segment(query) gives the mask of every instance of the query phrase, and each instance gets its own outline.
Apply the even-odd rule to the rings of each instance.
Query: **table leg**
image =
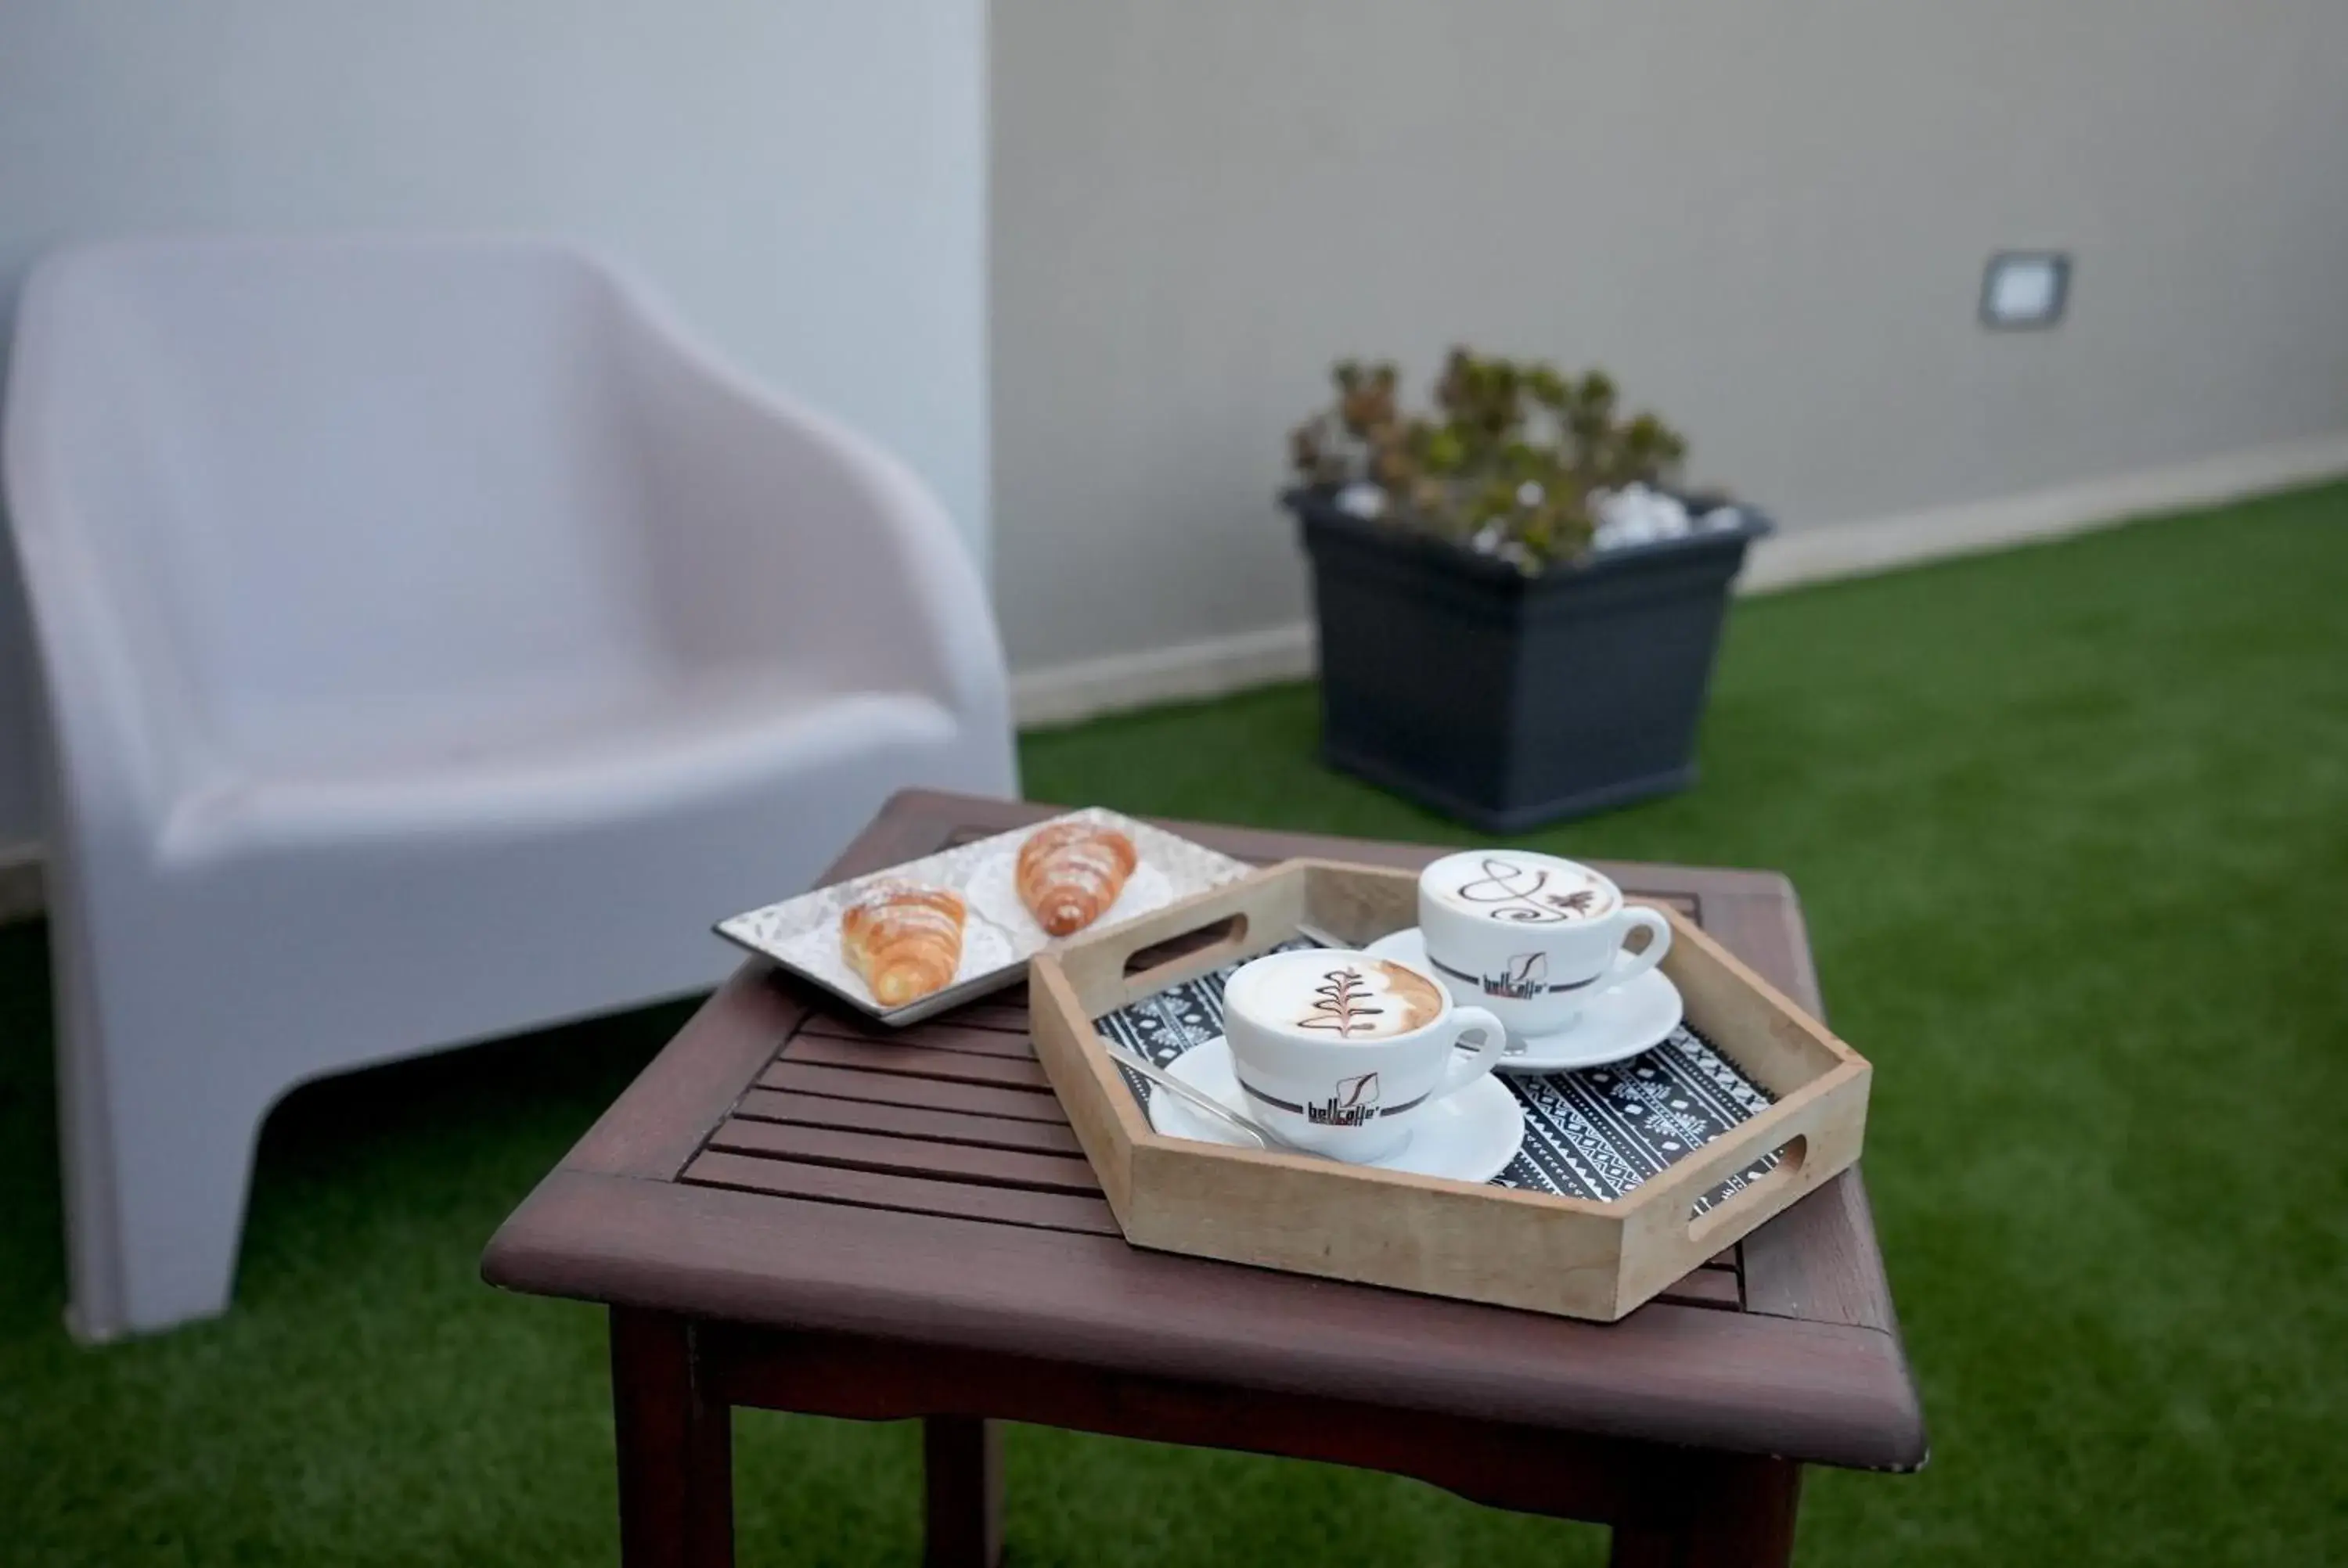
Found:
[[[927,1568],[997,1568],[1002,1552],[1003,1477],[1000,1429],[995,1421],[965,1417],[928,1417],[922,1421],[926,1508],[924,1563]]]
[[[1785,1460],[1724,1456],[1670,1481],[1673,1519],[1669,1524],[1614,1527],[1610,1568],[1787,1568],[1792,1557],[1800,1476],[1800,1465]]]
[[[611,1351],[623,1568],[730,1568],[732,1562],[731,1407],[706,1399],[696,1384],[692,1327],[684,1318],[614,1307],[611,1313]]]

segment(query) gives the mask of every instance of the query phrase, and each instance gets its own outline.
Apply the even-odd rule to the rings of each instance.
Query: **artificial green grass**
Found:
[[[1568,853],[1783,867],[1801,888],[1834,1020],[1879,1065],[1867,1175],[1935,1444],[1932,1467],[1911,1478],[1812,1473],[1801,1560],[1819,1563],[2314,1563],[2348,1554],[2348,487],[2330,487],[2017,553],[1740,604],[1733,617],[1694,794],[1524,838]],[[579,1563],[613,1559],[613,1502],[600,1318],[590,1309],[490,1293],[473,1272],[488,1233],[677,1023],[671,1009],[366,1074],[297,1092],[266,1130],[233,1313],[163,1338],[85,1352],[66,1341],[41,933],[0,930],[0,1563]],[[1021,1429],[1012,1433],[1009,1540],[1022,1563],[1596,1563],[1599,1532],[1486,1511],[1395,1478]],[[1315,765],[1312,692],[1294,687],[1029,737],[1023,753],[1032,795],[1199,817],[1456,843],[1465,831]],[[861,1564],[916,1560],[917,1445],[910,1430],[744,1414],[737,1464],[743,1562]]]

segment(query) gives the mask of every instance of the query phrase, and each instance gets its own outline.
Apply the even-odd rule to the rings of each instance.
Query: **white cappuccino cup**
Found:
[[[1549,1035],[1574,1024],[1589,999],[1639,978],[1661,961],[1671,947],[1672,927],[1660,912],[1629,904],[1612,879],[1577,862],[1523,850],[1464,851],[1436,861],[1420,875],[1417,912],[1427,961],[1457,1000],[1487,1008],[1518,1036]],[[1649,933],[1644,947],[1633,951],[1625,943],[1639,929]]]
[[[1483,1008],[1456,1004],[1441,982],[1416,968],[1349,949],[1307,949],[1265,955],[1239,968],[1224,989],[1225,1035],[1249,1114],[1293,1144],[1347,1162],[1375,1161],[1401,1148],[1425,1108],[1485,1077],[1506,1047],[1502,1021]]]

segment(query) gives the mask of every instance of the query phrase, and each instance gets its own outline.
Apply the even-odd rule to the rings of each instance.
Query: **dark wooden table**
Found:
[[[736,1405],[925,1423],[928,1562],[989,1565],[1000,1553],[999,1419],[1328,1460],[1410,1475],[1490,1505],[1612,1524],[1616,1564],[1768,1564],[1789,1559],[1802,1463],[1900,1471],[1922,1464],[1927,1443],[1858,1172],[1840,1177],[1622,1322],[1602,1326],[1139,1250],[1125,1245],[1028,1044],[1024,991],[1012,990],[888,1036],[753,962],[716,993],[499,1232],[482,1265],[492,1285],[609,1304],[623,1559],[632,1568],[731,1562],[730,1410]],[[1616,865],[1627,889],[1675,903],[1807,1007],[1819,1002],[1799,912],[1786,879],[1766,873]],[[923,793],[898,796],[832,869],[836,879],[1046,815],[1035,806]],[[1437,850],[1178,823],[1173,829],[1251,861],[1307,854],[1416,867]]]

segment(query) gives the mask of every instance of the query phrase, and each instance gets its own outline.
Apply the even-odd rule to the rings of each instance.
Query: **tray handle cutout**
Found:
[[[1736,1224],[1748,1211],[1770,1204],[1776,1191],[1797,1179],[1807,1152],[1807,1134],[1797,1135],[1778,1151],[1778,1163],[1758,1179],[1701,1214],[1691,1208],[1687,1232],[1690,1244],[1703,1249],[1725,1227]]]
[[[1152,984],[1164,975],[1169,985],[1176,969],[1198,974],[1203,959],[1212,958],[1206,968],[1219,967],[1223,960],[1244,951],[1251,924],[1246,913],[1239,912],[1206,920],[1191,928],[1150,943],[1126,956],[1121,973],[1138,996],[1160,987]]]

